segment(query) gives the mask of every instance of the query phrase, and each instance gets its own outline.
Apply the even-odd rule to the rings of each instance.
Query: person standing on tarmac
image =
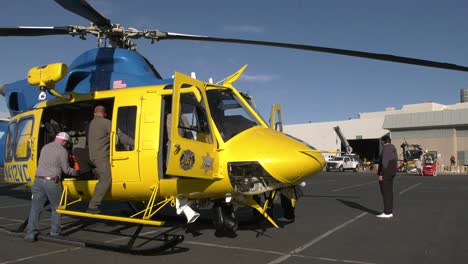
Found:
[[[56,136],[54,141],[45,145],[41,150],[32,191],[32,204],[26,230],[25,240],[31,242],[36,241],[39,233],[39,223],[40,215],[48,200],[51,208],[51,221],[50,236],[59,236],[61,233],[61,221],[60,216],[56,211],[59,205],[63,188],[61,182],[62,173],[73,176],[79,176],[79,169],[75,157],[74,162],[75,169],[69,166],[69,154],[65,147],[70,138],[68,134],[64,132],[60,132]]]
[[[451,155],[450,160],[451,165],[452,167],[455,166],[456,162],[456,160],[455,156]]]
[[[395,146],[391,143],[391,139],[387,134],[380,139],[384,144],[382,153],[379,160],[378,175],[378,179],[381,193],[383,198],[384,208],[384,212],[376,216],[379,218],[393,218],[393,183],[397,170],[397,152]]]

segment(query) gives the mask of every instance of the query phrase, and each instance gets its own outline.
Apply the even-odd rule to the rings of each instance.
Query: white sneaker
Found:
[[[382,218],[392,218],[393,216],[393,214],[392,213],[388,214],[383,213],[378,215],[375,217]]]

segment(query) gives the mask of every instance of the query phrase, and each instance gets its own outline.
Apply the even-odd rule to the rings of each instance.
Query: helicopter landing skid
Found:
[[[59,207],[55,210],[60,214],[64,215],[68,215],[86,218],[90,218],[120,222],[125,222],[135,224],[161,226],[165,224],[165,221],[152,220],[151,218],[157,213],[165,206],[170,203],[174,203],[175,198],[171,197],[168,197],[162,201],[156,203],[156,199],[159,188],[156,186],[154,187],[149,201],[146,208],[128,217],[109,215],[98,213],[93,213],[83,212],[72,210],[66,208],[71,205],[82,201],[81,197],[75,200],[68,202],[68,197],[69,195],[67,186],[64,186]]]

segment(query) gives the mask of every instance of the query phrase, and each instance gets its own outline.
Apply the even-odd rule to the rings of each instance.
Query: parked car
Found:
[[[358,170],[359,166],[359,161],[358,161],[353,158],[349,156],[337,156],[327,162],[326,167],[326,171],[329,171],[336,170],[341,172],[345,170],[352,170],[356,172]]]

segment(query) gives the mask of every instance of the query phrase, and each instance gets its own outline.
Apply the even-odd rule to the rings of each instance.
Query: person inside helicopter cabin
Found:
[[[89,156],[94,175],[98,178],[98,182],[95,187],[93,195],[89,203],[86,212],[96,214],[101,212],[99,208],[106,193],[110,187],[112,182],[110,164],[110,138],[112,123],[107,117],[106,108],[102,105],[97,105],[94,109],[94,118],[89,122],[87,133],[87,143],[89,151]],[[118,129],[117,132],[117,141],[133,149],[134,144],[134,140]]]
[[[80,172],[69,165],[69,155],[66,146],[70,139],[69,135],[64,132],[59,132],[56,136],[54,141],[47,144],[41,149],[34,182],[32,189],[32,203],[24,240],[31,242],[36,241],[39,233],[39,223],[40,215],[47,202],[50,202],[51,212],[51,225],[49,234],[52,236],[57,236],[61,235],[61,221],[60,216],[56,211],[59,205],[63,189],[61,182],[62,174],[78,176]],[[73,161],[76,163],[76,159]]]
[[[93,196],[90,201],[86,212],[91,213],[100,213],[99,207],[104,197],[112,182],[111,177],[109,149],[110,143],[111,126],[112,122],[108,119],[106,119],[106,110],[104,106],[99,105],[94,108],[94,117],[88,125],[87,143],[89,150],[89,156],[92,166],[94,167],[93,172],[98,179],[98,182],[95,187]]]

